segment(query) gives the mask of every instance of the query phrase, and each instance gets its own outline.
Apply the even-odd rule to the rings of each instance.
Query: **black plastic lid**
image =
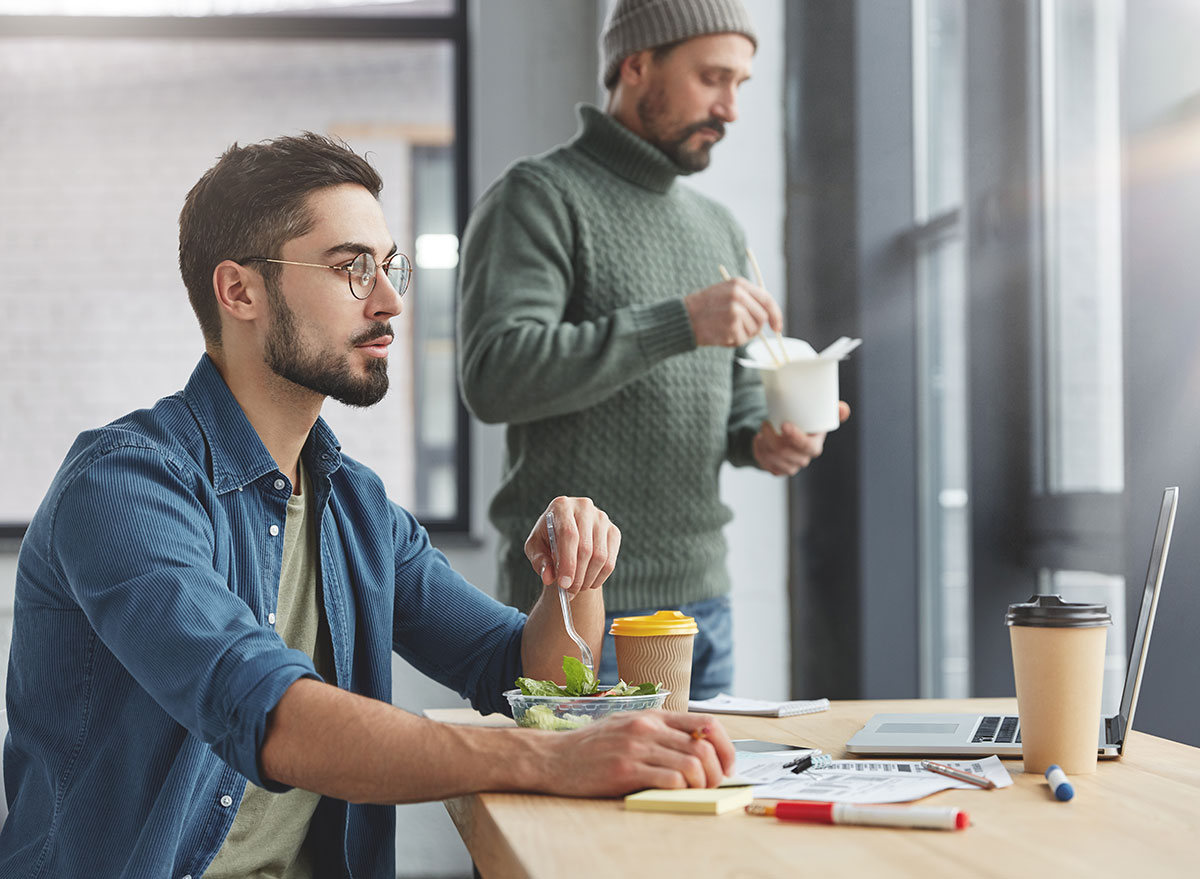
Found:
[[[1069,602],[1064,601],[1061,596],[1056,594],[1048,595],[1033,595],[1027,602],[1011,604],[1006,615],[1006,626],[1051,627],[1090,627],[1111,625],[1112,620],[1106,605]]]

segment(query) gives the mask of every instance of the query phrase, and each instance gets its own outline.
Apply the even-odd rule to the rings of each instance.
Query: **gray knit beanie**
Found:
[[[708,34],[732,32],[746,36],[757,46],[757,38],[748,14],[739,0],[616,0],[601,35],[601,81],[607,88],[625,57],[640,51]]]

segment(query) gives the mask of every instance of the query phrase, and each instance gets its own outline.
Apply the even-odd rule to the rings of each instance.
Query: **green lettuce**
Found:
[[[616,696],[652,695],[659,693],[662,683],[644,683],[637,685],[628,684],[622,680],[615,686],[601,693],[594,672],[586,667],[579,659],[569,655],[563,657],[563,667],[566,684],[565,688],[547,680],[540,681],[519,676],[514,682],[523,695],[549,697]]]
[[[597,680],[593,671],[583,664],[581,660],[568,655],[563,658],[563,668],[566,681],[566,693],[571,696],[583,696],[596,694],[599,688]]]
[[[551,681],[540,681],[518,676],[514,684],[520,689],[523,695],[530,696],[552,696],[557,697],[569,695],[566,690]]]

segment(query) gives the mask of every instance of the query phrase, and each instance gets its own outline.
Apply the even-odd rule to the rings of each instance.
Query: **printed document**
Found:
[[[786,764],[817,751],[793,751],[771,753],[739,753],[736,759],[735,776],[740,782],[752,784],[754,797],[768,799],[807,800],[865,804],[909,802],[948,789],[980,790],[975,785],[947,777],[922,768],[919,761],[837,760],[824,768],[811,768],[796,774]],[[993,781],[998,788],[1013,785],[1012,778],[997,755],[982,759],[938,761],[947,765],[983,776]]]

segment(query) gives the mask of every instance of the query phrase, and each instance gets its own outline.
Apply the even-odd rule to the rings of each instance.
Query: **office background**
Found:
[[[785,483],[758,473],[726,470],[722,488],[737,517],[730,527],[739,694],[766,698],[1010,694],[1012,683],[1002,608],[1038,590],[1103,600],[1115,611],[1105,694],[1109,705],[1120,684],[1160,489],[1180,484],[1182,502],[1137,721],[1142,730],[1200,745],[1200,709],[1191,698],[1200,597],[1193,578],[1198,567],[1200,371],[1197,230],[1200,226],[1200,65],[1192,46],[1200,11],[1190,0],[1138,0],[1136,14],[1117,0],[747,0],[762,39],[740,112],[707,171],[687,182],[727,204],[745,227],[773,293],[787,304],[790,331],[819,345],[845,333],[867,340],[843,371],[843,394],[856,412],[811,471]],[[338,424],[349,451],[387,468],[398,497],[445,526],[434,537],[457,568],[490,590],[495,543],[484,510],[499,476],[501,429],[470,423],[448,401],[446,331],[457,204],[470,204],[512,160],[547,149],[574,134],[576,102],[599,100],[595,49],[605,1],[470,0],[461,37],[435,44],[367,38],[308,43],[293,53],[260,20],[259,64],[224,83],[245,93],[247,139],[338,122],[349,142],[381,158],[398,241],[430,235],[406,315],[412,359],[386,424]],[[47,416],[54,430],[69,422],[74,373],[116,371],[139,406],[182,385],[201,344],[172,271],[175,219],[184,191],[216,155],[182,159],[186,145],[165,117],[154,127],[173,149],[159,157],[153,140],[130,140],[130,176],[162,164],[179,179],[159,200],[120,200],[120,177],[81,134],[94,130],[121,145],[120,97],[74,109],[85,118],[45,123],[45,140],[34,138],[17,114],[37,104],[17,83],[28,82],[31,22],[0,19],[0,69],[7,71],[0,129],[27,134],[0,140],[0,191],[18,211],[0,222],[6,280],[0,283],[0,444],[25,467],[14,424]],[[32,343],[89,306],[127,323],[139,313],[104,307],[129,285],[68,271],[70,256],[104,224],[103,214],[70,211],[71,188],[59,189],[65,237],[21,237],[22,149],[48,151],[83,181],[107,174],[115,212],[136,214],[166,258],[153,280],[175,304],[156,304],[155,320],[173,332],[144,350],[104,344],[101,322],[75,327],[88,346],[65,357]],[[469,875],[469,861],[439,804],[401,807],[397,843],[404,875]],[[411,710],[458,705],[457,697],[397,664],[395,703]],[[6,656],[16,555],[13,540],[0,555],[0,647]],[[165,61],[150,38],[132,43],[140,68],[107,72],[126,85]],[[73,279],[69,290],[38,295],[14,280],[33,257],[40,277]],[[426,18],[454,11],[452,2],[422,1],[367,12]],[[217,87],[173,104],[205,121],[222,98]],[[55,4],[7,1],[0,13],[45,13]],[[349,94],[372,112],[329,114]],[[0,492],[5,509],[19,509],[11,474]],[[400,85],[375,101],[371,76]],[[58,54],[37,67],[64,79]],[[300,3],[263,3],[257,9],[295,12]],[[355,93],[329,80],[363,75]],[[306,69],[331,71],[295,88]],[[469,74],[465,93],[453,86],[462,69]],[[362,452],[380,434],[392,441]],[[45,398],[67,407],[46,413]]]

